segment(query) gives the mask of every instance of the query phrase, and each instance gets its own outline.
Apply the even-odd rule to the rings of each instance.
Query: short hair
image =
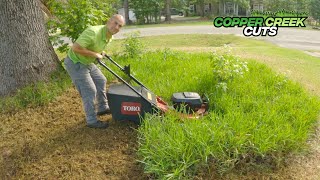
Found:
[[[122,18],[120,19],[124,20],[124,17],[122,15],[118,14],[114,14],[110,19],[111,20],[118,18]]]

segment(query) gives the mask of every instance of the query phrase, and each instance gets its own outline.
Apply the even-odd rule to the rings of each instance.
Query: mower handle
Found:
[[[117,74],[103,62],[102,61],[101,59],[97,58],[96,59],[100,65],[101,65],[105,68],[115,76],[121,81],[125,84],[132,90],[146,101],[150,103],[151,103],[152,106],[158,110],[162,111],[159,108],[154,102],[150,101],[146,98],[139,92],[134,88],[127,82]],[[143,87],[145,88],[144,85]]]
[[[133,76],[130,73],[130,65],[127,65],[123,67],[116,62],[109,56],[106,54],[103,55],[114,64],[122,71],[126,74],[138,84],[146,89],[150,91],[147,87],[138,80]]]

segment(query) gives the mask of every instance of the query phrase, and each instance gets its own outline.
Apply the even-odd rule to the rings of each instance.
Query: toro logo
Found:
[[[128,102],[122,102],[121,105],[121,114],[128,115],[138,115],[141,111],[141,105],[140,103]]]

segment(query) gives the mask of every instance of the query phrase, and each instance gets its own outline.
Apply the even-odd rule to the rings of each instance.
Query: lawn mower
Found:
[[[134,86],[129,83],[112,70],[111,68],[106,65],[102,59],[97,59],[98,63],[119,79],[123,83],[119,84],[111,84],[108,89],[107,94],[108,102],[111,112],[112,116],[114,120],[128,120],[140,124],[141,120],[145,115],[147,113],[165,115],[168,111],[173,110],[179,112],[182,117],[193,118],[198,118],[202,116],[207,114],[209,106],[209,100],[207,96],[201,96],[195,92],[181,92],[173,93],[171,98],[173,106],[169,106],[168,103],[163,100],[152,92],[143,84],[133,76],[130,72],[130,64],[123,67],[116,62],[108,55],[104,55],[109,61],[115,65],[139,86]],[[183,109],[184,111],[180,110]]]

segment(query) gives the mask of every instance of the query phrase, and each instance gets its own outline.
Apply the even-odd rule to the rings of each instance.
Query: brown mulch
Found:
[[[88,178],[99,179],[143,179],[148,177],[143,174],[143,169],[136,160],[137,138],[136,125],[129,122],[113,122],[111,115],[102,116],[100,119],[104,121],[109,121],[110,125],[108,129],[92,129],[85,126],[84,114],[80,98],[75,89],[71,88],[62,96],[58,97],[55,101],[44,107],[34,108],[28,108],[13,114],[0,114],[1,126],[0,165],[0,177],[30,179],[36,178],[55,179],[59,178],[74,179]]]

